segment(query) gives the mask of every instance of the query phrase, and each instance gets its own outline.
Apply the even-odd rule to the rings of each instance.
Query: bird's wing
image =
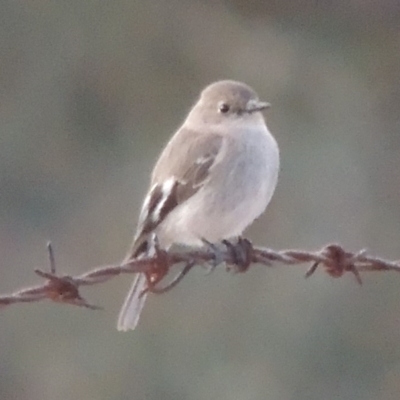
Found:
[[[204,134],[182,127],[171,140],[162,153],[153,171],[151,187],[143,204],[138,224],[137,232],[127,258],[135,257],[139,254],[147,251],[147,238],[176,206],[181,204],[196,193],[207,181],[210,172],[222,151],[224,141],[222,136],[217,134]]]

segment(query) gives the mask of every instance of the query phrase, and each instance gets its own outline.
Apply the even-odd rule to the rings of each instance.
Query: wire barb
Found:
[[[50,272],[53,274],[57,273],[56,272],[56,266],[54,253],[51,241],[48,241],[47,246],[48,254],[49,258]]]
[[[104,283],[118,275],[134,273],[159,274],[161,278],[147,291],[157,294],[168,292],[181,282],[188,272],[196,266],[215,267],[216,256],[214,251],[209,246],[199,249],[183,252],[165,251],[158,248],[153,256],[130,260],[123,264],[116,264],[97,267],[77,276],[61,275],[56,272],[56,265],[54,252],[50,241],[47,245],[49,261],[49,271],[36,269],[35,273],[46,281],[42,284],[16,291],[8,295],[0,295],[0,307],[8,306],[12,304],[34,302],[48,299],[54,302],[68,304],[95,310],[101,308],[89,303],[80,295],[80,287]],[[368,255],[365,249],[355,252],[348,251],[338,244],[328,244],[318,251],[290,250],[275,250],[253,246],[250,242],[246,241],[246,250],[251,258],[251,263],[248,267],[258,264],[270,267],[276,264],[295,265],[312,264],[304,276],[309,277],[315,273],[320,266],[331,277],[338,278],[347,273],[351,273],[359,284],[362,284],[361,273],[375,271],[391,271],[400,272],[400,260],[392,261]],[[236,265],[238,258],[234,251],[224,245],[224,249],[218,250],[218,261],[228,266]],[[181,270],[172,281],[163,286],[159,285],[168,272],[180,266]]]

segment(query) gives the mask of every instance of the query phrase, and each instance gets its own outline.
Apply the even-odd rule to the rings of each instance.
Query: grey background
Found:
[[[278,188],[268,211],[248,230],[248,236],[257,244],[277,248],[317,249],[328,242],[339,242],[354,251],[367,246],[372,253],[400,259],[400,4],[397,0],[273,1],[187,1],[5,0],[0,3],[0,293],[38,282],[31,270],[46,265],[45,243],[50,238],[54,243],[58,265],[65,273],[80,273],[96,265],[120,261],[128,247],[152,166],[169,135],[178,127],[203,86],[217,79],[229,78],[243,81],[256,88],[261,98],[272,103],[266,119],[281,148],[282,166]],[[199,268],[171,293],[150,299],[137,332],[121,335],[115,329],[116,315],[131,280],[125,276],[83,292],[90,300],[106,307],[102,313],[47,303],[12,306],[0,312],[0,398],[5,400],[134,399],[269,399],[273,400],[398,399],[400,391],[400,276],[388,273],[365,274],[363,287],[358,287],[351,275],[336,280],[320,272],[309,280],[302,279],[307,266],[266,268],[259,266],[244,275],[232,276],[221,269],[208,277]]]

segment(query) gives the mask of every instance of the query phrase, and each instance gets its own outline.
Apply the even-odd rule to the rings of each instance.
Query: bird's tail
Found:
[[[136,328],[148,294],[143,291],[147,289],[147,279],[144,273],[138,273],[134,278],[132,285],[126,297],[123,305],[120,311],[117,324],[117,329],[120,331],[134,330]],[[134,258],[139,258],[145,256],[149,251],[148,246],[149,244],[147,240],[139,237],[134,239],[133,243],[130,250],[125,258],[124,263]]]
[[[129,292],[120,311],[117,324],[117,330],[122,331],[134,330],[137,325],[147,297],[147,293],[142,293],[147,287],[147,281],[146,277],[144,273],[138,273],[135,277]]]

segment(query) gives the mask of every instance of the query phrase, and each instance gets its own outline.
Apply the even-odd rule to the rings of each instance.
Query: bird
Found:
[[[181,126],[167,143],[153,169],[148,192],[144,199],[133,241],[123,262],[146,256],[150,250],[151,238],[155,235],[160,248],[167,250],[174,244],[198,247],[240,237],[245,229],[264,212],[271,199],[277,185],[280,162],[278,143],[267,128],[262,112],[270,107],[269,103],[260,100],[256,92],[247,84],[232,80],[220,80],[205,87]],[[133,330],[137,326],[147,295],[148,279],[145,273],[137,273],[118,316],[117,329],[121,331]]]

